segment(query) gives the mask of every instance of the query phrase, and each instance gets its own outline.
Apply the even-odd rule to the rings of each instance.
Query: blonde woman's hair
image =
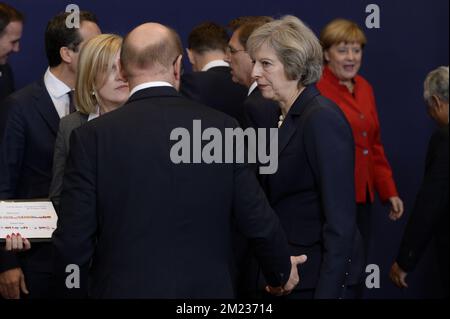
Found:
[[[328,50],[332,46],[343,42],[346,43],[352,43],[354,42],[360,44],[363,49],[367,43],[366,37],[364,33],[358,25],[354,22],[346,19],[339,18],[334,20],[333,20],[325,26],[320,35],[320,41],[322,45],[324,51]]]
[[[114,58],[120,51],[122,43],[122,37],[114,34],[101,34],[89,40],[83,47],[80,53],[75,92],[75,102],[80,112],[84,114],[94,113],[99,102],[97,94],[97,90],[102,87],[106,80],[108,71],[111,70],[115,62]]]

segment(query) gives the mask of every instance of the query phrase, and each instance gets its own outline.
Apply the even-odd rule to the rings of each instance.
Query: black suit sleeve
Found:
[[[12,199],[15,193],[17,181],[20,173],[23,159],[23,155],[25,143],[25,126],[22,116],[20,112],[21,108],[17,107],[15,100],[10,97],[4,101],[2,108],[2,118],[0,118],[2,126],[0,129],[1,134],[0,149],[0,199]],[[4,251],[0,249],[0,273],[20,266],[15,253]]]
[[[1,152],[0,169],[0,199],[10,199],[14,197],[18,180],[22,167],[22,165],[26,140],[25,133],[26,125],[23,120],[22,109],[12,97],[5,100],[4,107],[8,110],[5,116],[3,132],[0,147]]]
[[[322,231],[323,245],[323,260],[315,293],[315,298],[339,298],[342,294],[342,288],[346,280],[346,273],[350,270],[351,257],[356,229],[356,213],[354,179],[354,149],[352,132],[344,118],[329,105],[318,109],[311,114],[305,125],[304,140],[308,158],[316,179],[319,183],[324,222]]]
[[[61,292],[61,296],[74,297],[84,297],[87,293],[87,283],[88,267],[95,248],[97,226],[96,203],[96,160],[95,137],[89,135],[90,131],[81,129],[74,130],[72,134],[69,154],[64,177],[64,187],[61,196],[61,203],[57,228],[53,235],[53,242],[55,249],[55,277],[57,289]],[[65,269],[68,264],[78,265],[80,269],[80,289],[65,289]]]
[[[65,122],[61,120],[60,124],[56,139],[53,159],[52,178],[51,186],[50,187],[49,196],[53,203],[55,207],[57,212],[59,212],[60,200],[60,196],[62,191],[64,174],[68,151],[67,152],[65,137],[68,133],[66,131]]]
[[[189,74],[184,74],[181,79],[180,89],[180,93],[187,98],[194,101],[198,101],[203,103],[200,92],[198,92],[198,88],[199,86],[200,85],[196,84],[194,75],[191,73],[187,73]]]
[[[291,266],[288,243],[284,232],[278,218],[270,206],[266,197],[258,182],[254,171],[246,164],[235,164],[234,171],[234,209],[236,221],[239,229],[249,240],[254,249],[257,258],[264,273],[267,283],[272,286],[283,286],[289,278],[290,274]],[[226,127],[237,127],[238,125],[235,121],[234,124],[230,124]]]
[[[449,151],[448,126],[447,129],[442,129],[434,134],[430,141],[428,149],[424,179],[416,199],[414,208],[412,212],[406,228],[397,259],[397,262],[401,268],[407,272],[414,270],[422,255],[435,232],[444,214],[448,214],[448,177]]]

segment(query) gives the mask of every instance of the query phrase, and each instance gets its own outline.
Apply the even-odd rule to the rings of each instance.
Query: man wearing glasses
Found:
[[[263,128],[276,128],[279,114],[279,108],[275,102],[263,98],[254,80],[251,75],[253,66],[252,60],[246,50],[246,42],[254,30],[268,22],[274,20],[270,17],[264,16],[252,16],[250,17],[242,17],[232,20],[229,25],[233,32],[228,45],[227,56],[225,60],[230,64],[231,70],[232,80],[236,83],[243,85],[248,88],[248,92],[247,97],[244,103],[244,127]]]

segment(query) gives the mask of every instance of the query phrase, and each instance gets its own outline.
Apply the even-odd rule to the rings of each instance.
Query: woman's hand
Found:
[[[20,234],[19,233],[15,234],[13,233],[11,236],[9,235],[5,238],[6,240],[5,250],[9,251],[18,252],[29,250],[31,247],[31,245],[27,238],[22,238]]]
[[[390,206],[390,211],[389,218],[394,221],[395,221],[401,218],[403,214],[404,210],[404,206],[403,202],[399,197],[395,196],[396,197],[390,197],[389,200],[391,207]]]

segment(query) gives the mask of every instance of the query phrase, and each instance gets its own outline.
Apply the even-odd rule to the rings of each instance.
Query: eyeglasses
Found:
[[[228,45],[228,49],[227,47],[229,53],[233,55],[239,52],[246,52],[246,50],[245,49],[241,49],[239,50],[234,48],[230,45]]]

